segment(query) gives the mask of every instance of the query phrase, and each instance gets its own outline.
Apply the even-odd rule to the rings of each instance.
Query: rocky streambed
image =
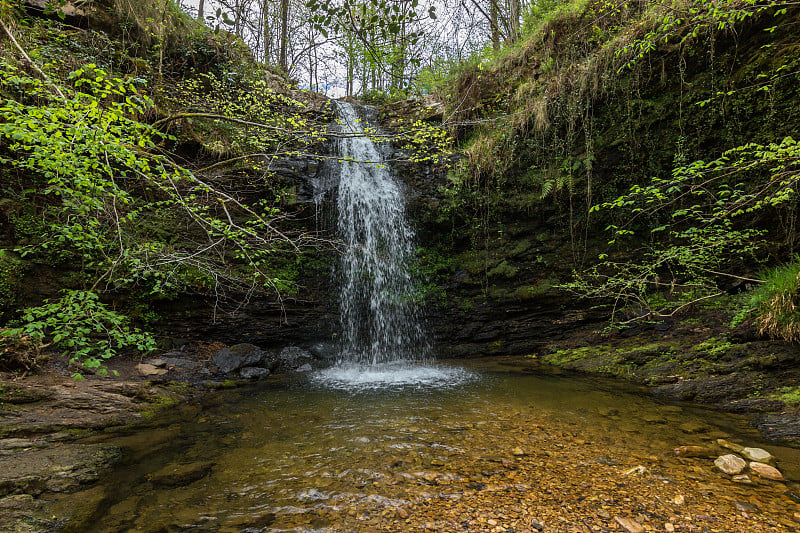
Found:
[[[744,417],[707,410],[692,405],[662,403],[620,382],[543,373],[530,358],[495,358],[457,364],[458,381],[427,386],[407,384],[376,389],[357,384],[347,389],[330,389],[314,378],[319,371],[287,372],[234,389],[212,362],[221,350],[214,346],[194,369],[195,385],[177,385],[169,379],[189,371],[167,361],[151,361],[164,374],[142,377],[136,360],[115,362],[123,378],[70,382],[51,377],[6,396],[16,403],[4,403],[0,463],[2,531],[152,532],[189,530],[226,532],[304,530],[353,531],[725,531],[800,531],[800,452],[763,439]],[[779,476],[755,463],[777,468]]]

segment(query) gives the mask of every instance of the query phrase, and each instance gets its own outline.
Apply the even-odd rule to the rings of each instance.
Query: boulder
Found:
[[[732,454],[728,454],[719,457],[714,461],[714,465],[722,472],[729,475],[738,475],[742,473],[748,465],[742,458]]]
[[[222,373],[229,373],[244,367],[257,366],[265,358],[265,353],[255,345],[243,343],[232,346],[221,350],[212,357],[212,361]]]
[[[240,370],[240,376],[245,379],[253,379],[253,380],[266,378],[270,373],[269,369],[258,367],[245,367]]]
[[[753,461],[749,463],[749,467],[755,474],[764,479],[779,481],[785,481],[785,478],[779,470],[767,464]]]
[[[298,370],[305,365],[309,364],[313,361],[314,357],[311,353],[297,346],[290,346],[282,349],[278,356],[278,365],[281,370],[288,371]]]

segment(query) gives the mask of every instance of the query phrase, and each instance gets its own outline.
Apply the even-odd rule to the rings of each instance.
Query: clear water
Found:
[[[339,170],[336,222],[337,234],[346,246],[338,268],[341,327],[341,363],[376,365],[399,360],[414,361],[426,359],[429,353],[429,344],[422,327],[415,301],[414,280],[409,267],[412,258],[414,232],[406,220],[404,194],[400,185],[383,161],[381,150],[364,134],[364,127],[354,107],[347,102],[337,102],[341,133],[350,134],[338,139],[338,152],[342,160]]]
[[[523,360],[503,359],[424,367],[427,384],[418,376],[403,384],[402,374],[389,373],[390,386],[375,388],[373,379],[362,386],[335,387],[336,372],[291,377],[291,381],[220,393],[201,405],[172,410],[135,433],[105,437],[124,448],[127,459],[94,490],[66,497],[52,513],[68,513],[77,505],[97,505],[94,519],[76,529],[86,533],[207,531],[212,532],[256,532],[497,531],[495,523],[517,531],[529,531],[531,518],[545,523],[550,531],[585,531],[584,520],[595,531],[618,531],[610,516],[645,516],[650,530],[663,531],[665,521],[688,526],[677,531],[791,531],[791,511],[797,507],[785,493],[797,484],[766,483],[742,487],[713,471],[711,458],[676,458],[672,451],[677,445],[708,444],[721,437],[748,445],[760,445],[778,456],[778,465],[791,480],[800,478],[800,459],[796,450],[762,442],[743,418],[687,406],[665,405],[617,383],[538,373]],[[163,476],[201,465],[202,477],[164,483]],[[736,500],[759,506],[757,518],[744,519],[735,506]],[[624,473],[639,465],[648,469],[644,475]],[[670,501],[681,494],[687,503],[677,506]]]

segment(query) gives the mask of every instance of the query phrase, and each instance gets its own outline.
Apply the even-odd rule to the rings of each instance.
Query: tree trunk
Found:
[[[493,49],[496,51],[500,49],[500,33],[498,23],[498,6],[497,4],[498,0],[490,0],[490,15],[491,37]]]
[[[509,0],[510,28],[510,33],[508,39],[511,43],[516,42],[520,34],[520,0]]]
[[[263,48],[263,60],[265,64],[269,64],[270,60],[272,39],[271,29],[269,17],[269,11],[268,0],[262,0],[263,38],[264,43]]]
[[[203,22],[204,22],[204,8],[205,0],[199,0],[198,12],[197,13],[196,20]]]
[[[289,7],[289,0],[281,0],[280,9],[280,17],[281,29],[280,44],[279,65],[284,71],[288,73],[287,54],[288,29]]]

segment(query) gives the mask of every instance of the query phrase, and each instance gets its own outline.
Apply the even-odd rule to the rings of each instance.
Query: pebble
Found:
[[[685,497],[680,494],[675,496],[675,498],[673,498],[672,503],[676,505],[684,505],[685,503]]]
[[[744,484],[753,484],[753,482],[749,476],[745,474],[741,474],[743,475],[737,475],[733,476],[732,481],[737,483]]]
[[[742,473],[746,469],[747,464],[744,460],[737,456],[732,454],[728,454],[719,457],[714,461],[714,465],[722,472],[729,475],[737,475]]]
[[[665,531],[668,533],[674,533],[675,531],[675,526],[671,523],[665,523]]]
[[[750,469],[757,475],[762,478],[777,481],[785,481],[785,478],[779,470],[771,466],[764,463],[754,461],[749,464]]]
[[[519,447],[516,447],[512,450],[512,454],[515,456],[523,456],[527,454]]]
[[[614,517],[614,519],[623,529],[629,533],[645,533],[644,527],[635,520],[627,518]]]

